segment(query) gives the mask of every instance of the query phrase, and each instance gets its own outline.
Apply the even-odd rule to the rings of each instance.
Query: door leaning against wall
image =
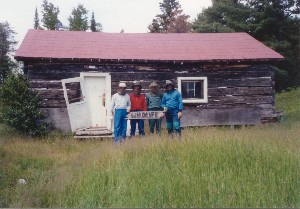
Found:
[[[88,73],[81,73],[80,77],[62,80],[63,87],[72,131],[74,132],[79,129],[91,127],[101,127],[106,129],[111,130],[111,122],[108,117],[110,100],[111,98],[111,76],[107,73],[94,73],[90,72]],[[67,85],[73,82],[78,82],[80,85],[80,95],[77,95],[77,99],[69,97],[68,92],[71,92]]]

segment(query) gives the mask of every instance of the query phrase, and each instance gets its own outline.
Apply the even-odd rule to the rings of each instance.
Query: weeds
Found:
[[[300,178],[299,173],[300,158],[299,154],[300,142],[299,116],[300,110],[293,105],[299,105],[299,89],[278,95],[277,109],[285,110],[285,118],[282,123],[247,127],[240,129],[233,129],[222,127],[209,127],[184,130],[182,141],[168,139],[166,131],[162,133],[162,137],[148,136],[143,139],[136,138],[116,146],[109,140],[96,140],[78,141],[69,136],[65,136],[55,133],[41,140],[33,139],[25,139],[3,126],[0,126],[0,207],[176,207],[300,207]],[[23,178],[29,182],[25,185],[18,185],[16,180]]]

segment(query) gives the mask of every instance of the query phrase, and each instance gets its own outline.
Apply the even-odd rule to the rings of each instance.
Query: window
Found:
[[[178,90],[181,92],[184,104],[185,103],[206,103],[208,102],[207,95],[207,77],[178,77]]]
[[[71,104],[84,101],[84,98],[82,94],[82,90],[81,87],[80,82],[71,82],[69,83],[65,83],[66,89],[67,89],[67,93],[69,104]]]

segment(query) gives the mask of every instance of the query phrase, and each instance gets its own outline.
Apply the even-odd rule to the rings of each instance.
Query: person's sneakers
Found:
[[[168,136],[171,140],[173,137],[173,133],[168,133]]]
[[[182,136],[181,132],[176,132],[176,138],[179,140],[181,140]]]

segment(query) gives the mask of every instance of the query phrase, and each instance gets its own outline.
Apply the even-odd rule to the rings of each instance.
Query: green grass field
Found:
[[[170,140],[164,131],[162,138],[153,137],[137,138],[120,145],[114,146],[111,140],[91,140],[81,141],[75,140],[70,136],[64,136],[58,133],[53,133],[43,139],[29,139],[15,134],[8,128],[0,125],[0,207],[135,207],[284,207],[300,207],[300,158],[299,154],[300,142],[300,89],[276,95],[276,102],[277,110],[283,110],[285,114],[282,122],[278,124],[272,124],[233,129],[226,127],[206,127],[194,129],[184,129],[182,141]],[[21,177],[27,180],[27,185],[16,184]]]

